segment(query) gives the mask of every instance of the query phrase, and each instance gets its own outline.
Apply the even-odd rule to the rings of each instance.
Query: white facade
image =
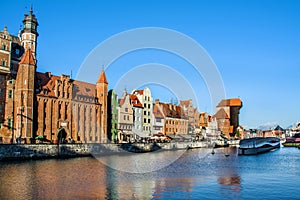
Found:
[[[142,131],[146,134],[151,135],[152,133],[152,121],[153,105],[153,101],[150,89],[147,87],[143,90],[134,90],[132,93],[137,96],[139,100],[143,106],[142,119]]]

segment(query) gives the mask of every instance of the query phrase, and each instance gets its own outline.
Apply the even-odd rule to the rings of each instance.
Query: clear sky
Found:
[[[208,53],[216,65],[222,77],[226,91],[226,97],[240,97],[244,103],[240,113],[240,123],[246,127],[253,128],[268,122],[276,122],[285,127],[300,120],[299,88],[300,56],[300,1],[281,0],[283,1],[267,0],[235,1],[231,0],[215,1],[217,0],[197,1],[118,1],[82,0],[65,1],[51,0],[36,1],[32,0],[1,0],[0,25],[1,30],[6,24],[11,34],[17,35],[25,13],[27,13],[31,4],[39,22],[38,31],[40,35],[38,39],[38,71],[44,72],[49,71],[56,75],[65,74],[71,74],[75,78],[84,60],[95,47],[108,38],[121,32],[136,28],[149,27],[160,27],[175,30],[188,36],[200,44]],[[196,77],[190,66],[182,59],[167,52],[151,50],[145,50],[130,53],[121,57],[107,69],[107,77],[112,89],[123,74],[138,66],[149,63],[159,63],[167,66],[177,71],[185,77],[193,87],[199,89],[196,93],[197,105],[200,111],[213,112],[209,94],[204,82],[201,77]],[[156,85],[152,85],[154,99],[158,98],[164,101],[169,101],[175,95],[166,88],[162,88]],[[91,75],[90,79],[85,81],[96,82],[97,75]],[[105,60],[94,67],[100,68],[109,62]],[[128,85],[124,85],[128,90],[132,89]],[[186,99],[195,99],[187,95]],[[117,91],[120,96],[122,91]]]

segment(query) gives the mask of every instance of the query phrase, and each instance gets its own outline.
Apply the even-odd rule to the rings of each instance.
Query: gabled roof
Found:
[[[224,99],[219,103],[217,107],[230,106],[240,106],[240,107],[242,106],[242,102],[241,99],[237,98],[233,98],[231,99]]]
[[[159,106],[159,104],[154,104],[153,107],[153,113],[155,118],[162,119],[164,118],[163,114],[160,109]]]
[[[143,108],[143,106],[136,95],[132,94],[130,96],[131,103],[133,107],[136,107]]]
[[[189,107],[190,103],[192,106],[192,100],[180,100],[180,105],[182,106]]]
[[[59,76],[53,75],[50,76],[45,73],[36,72],[36,88],[40,89],[39,95],[50,97],[56,97],[55,90],[57,81],[61,81],[63,77]],[[88,83],[79,81],[74,81],[70,79],[70,82],[71,80],[73,85],[72,92],[73,94],[72,99],[78,101],[83,102],[87,102],[92,103],[90,102],[95,102],[95,92],[96,86],[93,84]],[[48,91],[46,92],[48,93],[44,93],[44,90]]]
[[[143,95],[144,91],[145,90],[136,90],[134,91],[141,95]]]
[[[20,64],[24,64],[35,65],[35,59],[33,54],[31,50],[29,49],[27,49],[22,57],[20,62],[18,63]]]
[[[107,81],[105,73],[103,69],[102,70],[98,79],[97,83],[104,83],[108,84],[108,81]]]
[[[186,115],[184,114],[183,109],[179,106],[172,104],[168,103],[170,104],[162,103],[160,101],[159,105],[161,105],[163,111],[165,116],[167,117],[183,119],[187,119]]]
[[[229,117],[223,108],[219,110],[213,117],[214,117],[218,119],[229,119]]]

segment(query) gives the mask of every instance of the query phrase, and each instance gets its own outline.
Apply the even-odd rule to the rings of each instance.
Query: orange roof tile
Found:
[[[108,84],[108,81],[107,81],[105,73],[103,69],[102,70],[98,79],[97,83],[104,83]]]
[[[154,104],[153,107],[153,113],[156,119],[157,118],[163,119],[164,117],[162,112],[160,111],[159,104]]]
[[[134,92],[136,92],[141,95],[143,95],[144,90],[137,90]]]
[[[22,57],[20,62],[18,63],[20,64],[24,64],[35,65],[35,59],[33,54],[31,50],[29,49],[27,49]]]
[[[143,106],[136,95],[131,94],[130,97],[131,103],[133,106],[134,107],[138,107],[143,108]]]
[[[238,98],[234,98],[230,99],[224,99],[219,103],[217,107],[230,106],[242,106],[242,101]]]

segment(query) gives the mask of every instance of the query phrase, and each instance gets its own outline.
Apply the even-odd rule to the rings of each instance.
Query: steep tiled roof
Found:
[[[24,64],[35,65],[35,59],[33,54],[31,50],[29,49],[27,49],[21,59],[21,60],[19,64]]]
[[[219,119],[229,119],[229,117],[223,108],[219,110],[213,117]]]
[[[79,100],[78,98],[79,96],[91,99],[93,99],[95,98],[95,94],[96,86],[93,84],[85,82],[81,82],[81,81],[74,80],[73,85],[74,83],[73,90],[73,99],[75,99]]]
[[[133,107],[138,107],[143,108],[143,106],[136,95],[131,94],[130,97],[131,103]]]
[[[55,90],[57,81],[61,81],[61,76],[52,75],[50,76],[45,73],[36,72],[36,88],[40,90],[39,95],[50,97],[56,97]],[[72,91],[73,95],[72,99],[78,101],[92,103],[90,102],[95,102],[95,93],[96,85],[85,82],[78,81],[70,79],[70,81],[72,81],[73,86]],[[45,89],[47,92],[46,94],[44,91]]]
[[[145,90],[138,90],[134,91],[141,95],[143,95],[144,91]]]
[[[189,107],[190,104],[192,100],[181,100],[180,103],[181,106]]]
[[[97,83],[104,83],[108,84],[108,82],[106,78],[106,76],[104,70],[102,70],[98,79]]]
[[[162,107],[163,112],[166,117],[179,118],[185,119],[187,118],[184,113],[181,107],[176,105],[163,103],[159,103]]]
[[[242,101],[238,98],[234,98],[230,99],[225,99],[220,102],[217,107],[230,106],[242,106]]]
[[[154,104],[153,107],[153,113],[156,119],[157,118],[163,119],[164,118],[163,114],[160,109],[158,104]]]

